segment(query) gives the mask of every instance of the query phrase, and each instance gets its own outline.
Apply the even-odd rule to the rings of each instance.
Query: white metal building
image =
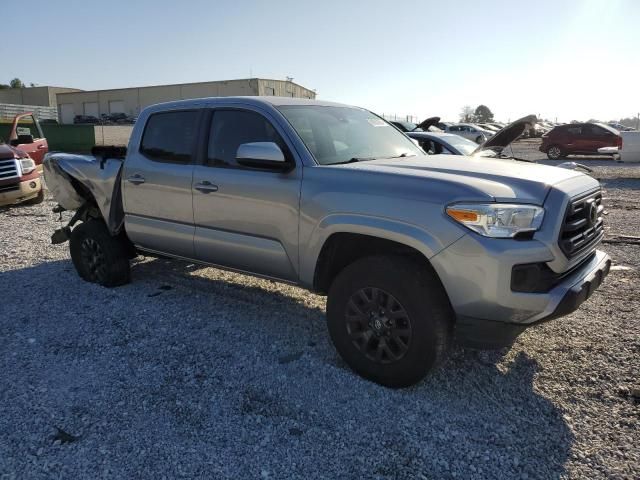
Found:
[[[141,110],[150,105],[169,101],[193,98],[225,96],[283,96],[314,99],[316,95],[315,91],[308,89],[288,80],[279,80],[252,78],[246,79],[152,86],[90,91],[79,91],[57,94],[57,101],[59,120],[63,124],[73,123],[75,115],[89,115],[99,118],[102,114],[124,113],[131,116],[137,116]]]

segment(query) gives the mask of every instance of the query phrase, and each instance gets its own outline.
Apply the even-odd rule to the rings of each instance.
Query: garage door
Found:
[[[86,102],[83,104],[84,110],[84,115],[91,116],[98,118],[99,116],[98,102]]]
[[[109,101],[109,113],[125,113],[124,106],[124,101]]]
[[[60,119],[60,123],[65,124],[72,124],[74,119],[74,114],[75,116],[73,104],[58,104],[58,110]]]

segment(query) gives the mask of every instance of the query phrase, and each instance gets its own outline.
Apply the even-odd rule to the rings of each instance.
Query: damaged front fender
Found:
[[[97,208],[104,220],[110,233],[114,235],[118,234],[122,228],[124,221],[121,187],[121,176],[123,161],[119,159],[108,159],[101,161],[92,156],[60,153],[50,153],[45,156],[44,163],[44,174],[47,187],[61,207],[67,210],[78,210],[88,203]]]

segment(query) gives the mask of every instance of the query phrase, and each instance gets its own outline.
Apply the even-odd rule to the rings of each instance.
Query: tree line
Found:
[[[8,83],[10,84],[1,84],[0,82],[0,89],[19,88],[28,88],[28,86],[24,83],[18,78],[14,78]],[[35,83],[30,83],[29,87],[34,87],[35,87]]]
[[[494,115],[488,107],[484,105],[480,105],[474,109],[470,106],[466,105],[468,106],[464,106],[460,114],[460,121],[464,123],[483,123],[490,122],[494,120]]]

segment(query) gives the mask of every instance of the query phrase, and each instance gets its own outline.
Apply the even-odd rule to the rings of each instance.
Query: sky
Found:
[[[379,114],[412,115],[420,118],[436,115],[455,122],[464,106],[488,105],[498,120],[509,121],[532,113],[551,120],[619,119],[640,113],[640,0],[539,0],[531,1],[467,0],[446,1],[411,0],[397,1],[301,0],[218,0],[31,0],[23,7],[12,1],[13,8],[23,10],[14,21],[5,15],[2,28],[0,83],[7,83],[16,76],[26,83],[73,87],[87,90],[258,77],[280,79],[291,76],[295,82],[317,91],[318,98],[361,106]],[[10,0],[0,0],[6,12]]]

